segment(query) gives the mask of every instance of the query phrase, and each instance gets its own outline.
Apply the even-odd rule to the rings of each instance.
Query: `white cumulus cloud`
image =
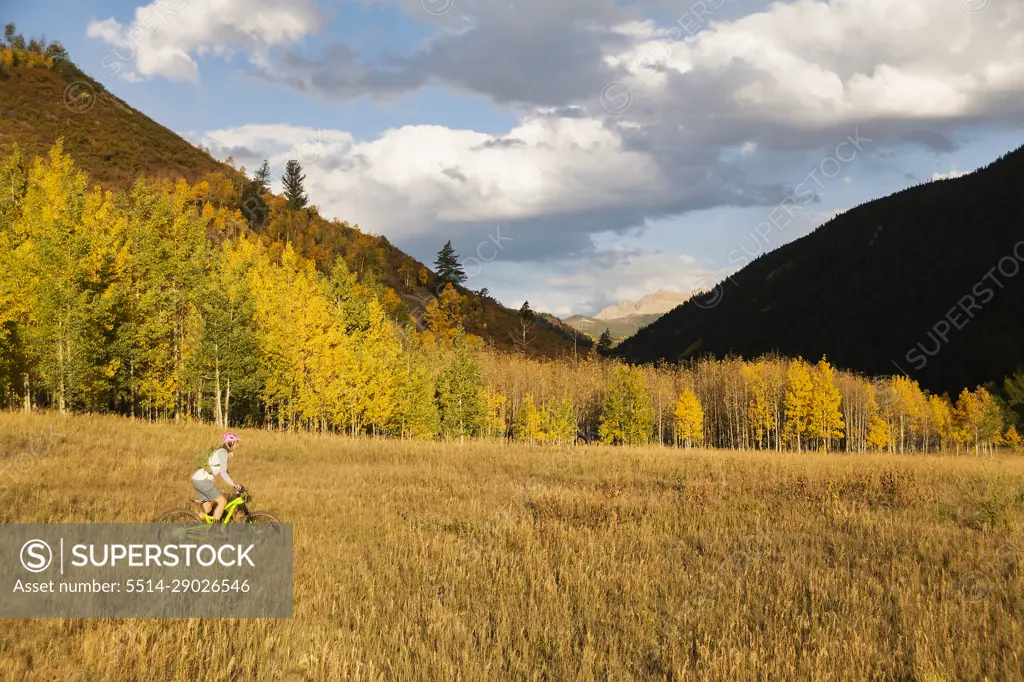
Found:
[[[103,66],[113,75],[119,75],[129,80],[157,76],[178,81],[199,81],[199,68],[196,58],[208,55],[229,55],[238,50],[258,51],[294,42],[319,30],[322,22],[321,14],[313,0],[157,0],[135,10],[134,19],[124,26],[115,19],[93,20],[87,25],[87,35],[111,45],[112,49],[103,59]]]
[[[971,171],[960,171],[954,168],[946,173],[942,173],[936,172],[932,174],[931,179],[932,181],[956,178],[968,175]]]

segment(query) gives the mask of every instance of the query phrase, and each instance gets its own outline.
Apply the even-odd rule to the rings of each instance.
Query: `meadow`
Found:
[[[639,448],[529,446],[496,442],[440,443],[239,430],[244,442],[232,466],[232,475],[254,492],[256,507],[295,525],[295,607],[291,620],[9,620],[0,625],[0,680],[179,680],[468,680],[1023,680],[1024,459],[1013,455],[929,455],[745,452]],[[146,522],[165,509],[187,503],[195,455],[216,441],[217,430],[201,423],[151,423],[116,417],[0,413],[0,522]]]

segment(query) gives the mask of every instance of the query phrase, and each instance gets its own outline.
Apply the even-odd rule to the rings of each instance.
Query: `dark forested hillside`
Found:
[[[220,161],[121,100],[73,64],[57,42],[48,46],[16,36],[22,47],[0,44],[0,157],[17,145],[26,157],[45,156],[58,139],[91,181],[110,189],[128,190],[141,177],[172,183],[183,178],[197,191],[197,199],[217,210],[230,213],[242,208],[246,177],[240,170]],[[340,255],[364,282],[393,289],[404,305],[393,308],[403,316],[407,313],[422,326],[427,303],[441,294],[439,279],[422,264],[392,245],[386,238],[363,231],[345,221],[324,219],[315,208],[292,210],[278,197],[267,196],[267,206],[257,220],[248,220],[248,231],[263,237],[268,245],[291,242],[297,251],[326,271]],[[523,328],[517,311],[505,307],[491,298],[461,288],[457,314],[465,328],[497,348],[523,350]],[[589,347],[590,342],[559,322],[539,318],[527,329],[526,353],[549,357],[575,353],[578,345]]]
[[[848,211],[804,237],[757,259],[714,290],[680,306],[620,345],[616,352],[629,361],[681,360],[700,356],[737,354],[748,357],[774,351],[811,358],[826,356],[837,365],[873,374],[905,372],[931,390],[950,391],[1002,378],[1024,362],[1024,233],[1024,147],[971,175],[917,186]]]

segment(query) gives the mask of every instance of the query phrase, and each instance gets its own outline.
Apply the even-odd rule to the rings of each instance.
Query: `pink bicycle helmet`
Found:
[[[222,441],[224,445],[229,445],[237,442],[241,440],[241,438],[232,432],[225,432],[222,437]]]

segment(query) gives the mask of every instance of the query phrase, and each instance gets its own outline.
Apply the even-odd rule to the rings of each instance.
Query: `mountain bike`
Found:
[[[275,526],[279,526],[280,522],[274,515],[266,512],[256,512],[251,509],[253,497],[251,493],[243,487],[231,496],[224,510],[220,524],[241,523],[252,525],[257,524]],[[202,510],[203,499],[193,499],[192,502],[199,506],[199,512],[183,508],[175,508],[162,513],[155,518],[153,522],[160,523],[186,525],[204,525],[212,528],[214,521],[213,517]]]

